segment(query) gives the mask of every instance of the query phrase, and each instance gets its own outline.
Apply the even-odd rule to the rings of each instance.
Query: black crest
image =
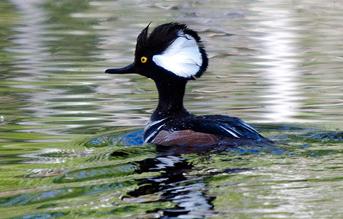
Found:
[[[166,50],[179,36],[180,31],[193,37],[196,41],[199,47],[200,52],[202,56],[203,61],[199,71],[195,76],[199,77],[206,71],[208,64],[208,60],[206,52],[200,38],[196,32],[188,28],[185,24],[175,23],[168,23],[157,26],[149,35],[149,25],[143,29],[139,35],[138,34],[135,55],[136,59],[142,56],[152,57],[154,55],[159,54]]]

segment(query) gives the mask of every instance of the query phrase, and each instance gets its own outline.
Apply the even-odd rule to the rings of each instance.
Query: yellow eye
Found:
[[[142,56],[140,60],[142,62],[140,63],[144,63],[143,64],[147,62],[148,59],[146,58],[148,57]]]

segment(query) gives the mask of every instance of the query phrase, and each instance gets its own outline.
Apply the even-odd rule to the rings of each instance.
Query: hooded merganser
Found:
[[[196,32],[188,28],[185,24],[173,23],[167,23],[156,27],[149,35],[148,33],[149,25],[141,31],[137,38],[134,63],[122,68],[107,69],[105,73],[115,74],[136,73],[152,79],[156,84],[159,96],[159,100],[158,105],[144,131],[144,139],[146,143],[150,143],[167,146],[189,146],[236,145],[248,143],[271,143],[271,141],[259,134],[255,129],[238,118],[221,115],[210,115],[196,116],[188,112],[183,105],[183,99],[185,91],[185,87],[188,80],[193,80],[200,77],[205,71],[208,65],[208,58],[200,38]]]

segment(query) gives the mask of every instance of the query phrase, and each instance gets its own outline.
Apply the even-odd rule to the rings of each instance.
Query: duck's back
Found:
[[[261,135],[252,127],[240,119],[235,117],[219,115],[210,115],[198,116],[190,115],[183,117],[167,118],[152,122],[146,127],[144,136],[145,142],[168,146],[174,145],[187,146],[198,146],[221,145],[225,145],[232,146],[241,144],[262,143],[270,143],[272,142]]]

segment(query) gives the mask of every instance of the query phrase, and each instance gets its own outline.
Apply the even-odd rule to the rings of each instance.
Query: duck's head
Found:
[[[200,38],[196,32],[186,27],[186,25],[177,23],[167,23],[156,27],[150,34],[148,33],[149,25],[138,35],[137,40],[134,62],[126,67],[120,68],[112,68],[105,71],[106,73],[117,74],[136,73],[145,76],[154,80],[175,78],[173,79],[190,80],[200,77],[207,67],[208,63],[208,59]]]

